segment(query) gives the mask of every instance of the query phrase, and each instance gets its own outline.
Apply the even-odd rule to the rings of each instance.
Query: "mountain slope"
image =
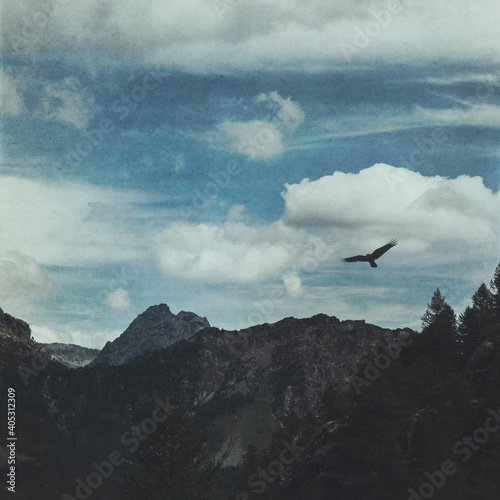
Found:
[[[394,342],[411,331],[385,329],[359,321],[343,321],[322,314],[306,319],[287,318],[274,324],[265,324],[241,331],[227,331],[208,327],[186,340],[179,341],[165,348],[136,357],[124,364],[112,368],[108,365],[91,365],[78,372],[71,384],[84,388],[85,392],[79,394],[66,387],[67,398],[60,412],[73,414],[78,407],[78,421],[98,407],[95,424],[109,429],[117,417],[132,424],[147,405],[173,391],[179,393],[202,427],[210,430],[213,453],[226,454],[225,465],[238,464],[247,445],[252,443],[261,448],[268,446],[271,435],[276,425],[284,416],[294,412],[301,416],[318,412],[323,391],[330,385],[342,390],[349,384],[348,379],[355,371],[360,358],[370,352],[378,352],[382,343]],[[52,380],[48,390],[57,382]]]
[[[85,366],[95,359],[99,353],[99,349],[88,348],[73,344],[55,343],[42,343],[40,344],[51,357],[57,361],[70,368],[76,368]]]
[[[115,365],[123,364],[130,359],[150,351],[165,347],[179,340],[190,337],[202,329],[210,326],[207,320],[191,312],[181,311],[175,316],[166,304],[161,304],[150,307],[137,317],[121,335],[112,342],[108,342],[91,364],[105,363]]]
[[[25,321],[15,318],[9,314],[0,309],[0,380],[3,370],[7,367],[14,368],[20,365],[30,365],[31,359],[35,356],[41,356],[44,358],[48,358],[37,343],[31,338],[31,330],[29,326]]]

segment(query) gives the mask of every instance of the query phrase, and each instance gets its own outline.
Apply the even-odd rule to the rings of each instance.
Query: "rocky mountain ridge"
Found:
[[[346,387],[360,360],[365,354],[379,352],[382,344],[395,343],[401,337],[410,334],[411,330],[403,329],[391,330],[368,324],[363,321],[341,321],[335,317],[321,314],[307,319],[286,318],[274,324],[264,324],[240,331],[230,331],[207,327],[186,339],[180,340],[166,347],[137,356],[121,365],[94,363],[77,372],[68,381],[55,377],[44,387],[48,399],[55,401],[57,412],[63,415],[75,415],[79,419],[99,407],[99,414],[94,416],[94,424],[106,428],[112,428],[116,419],[133,424],[148,403],[173,391],[181,395],[187,406],[203,428],[210,429],[211,450],[217,457],[224,457],[224,465],[239,465],[247,445],[251,443],[262,449],[266,447],[277,424],[284,416],[294,413],[300,416],[319,411],[322,393],[329,385],[341,389]],[[59,406],[54,395],[61,392],[67,395],[63,406]],[[70,418],[65,418],[65,426],[77,428]],[[72,386],[84,388],[78,393]]]
[[[79,368],[87,365],[96,358],[100,351],[99,349],[94,349],[72,344],[57,343],[39,343],[51,357],[57,361],[70,368]]]
[[[107,343],[91,363],[96,364],[103,363],[115,365],[119,365],[139,355],[165,347],[180,340],[188,338],[204,328],[211,326],[208,321],[192,312],[182,311],[175,316],[166,304],[160,304],[150,307],[136,318],[120,336],[114,340]]]

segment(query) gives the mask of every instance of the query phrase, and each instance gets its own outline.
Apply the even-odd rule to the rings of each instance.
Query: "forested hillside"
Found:
[[[73,370],[42,357],[29,337],[27,324],[9,316],[2,335],[13,341],[4,345],[13,353],[3,353],[2,395],[12,386],[17,390],[17,498],[42,500],[88,498],[131,500],[319,499],[364,500],[437,498],[469,500],[500,498],[500,264],[489,284],[481,284],[469,305],[458,317],[438,288],[423,315],[421,331],[383,329],[357,321],[343,321],[323,315],[301,320],[288,318],[272,325],[259,325],[246,331],[232,332],[211,328],[157,351],[147,353],[120,366],[98,365]],[[2,474],[6,473],[8,450],[2,445],[0,459]],[[6,436],[5,419],[0,425],[1,434]],[[32,350],[16,345],[33,344]],[[243,458],[236,452],[244,445]]]

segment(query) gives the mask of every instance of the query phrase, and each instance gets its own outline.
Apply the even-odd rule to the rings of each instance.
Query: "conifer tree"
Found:
[[[448,306],[445,300],[445,296],[441,294],[441,293],[438,287],[434,293],[431,302],[427,304],[427,310],[421,318],[423,328],[425,328],[432,324],[436,319],[439,314],[443,313]]]
[[[493,279],[490,282],[490,287],[492,291],[494,305],[495,307],[495,318],[497,322],[500,322],[500,263],[495,270]]]
[[[463,313],[459,316],[459,330],[464,348],[464,356],[469,356],[486,336],[488,331],[488,327],[494,323],[496,314],[495,296],[488,289],[483,282],[472,297],[473,306],[467,306]]]
[[[131,500],[155,500],[159,499],[180,500],[197,500],[201,498],[212,500],[221,498],[217,481],[218,466],[208,461],[203,448],[204,441],[201,435],[195,430],[191,416],[178,396],[173,396],[171,400],[177,408],[171,412],[166,420],[158,424],[157,430],[141,445],[135,455],[138,465],[135,476],[125,478],[122,484],[126,497]]]

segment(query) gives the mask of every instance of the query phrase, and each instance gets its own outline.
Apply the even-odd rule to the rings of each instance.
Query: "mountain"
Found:
[[[192,312],[173,315],[165,304],[155,305],[136,318],[120,338],[128,360],[121,363],[93,363],[75,370],[52,360],[32,338],[28,324],[0,311],[0,394],[15,394],[15,425],[0,418],[0,435],[19,434],[15,474],[31,480],[18,482],[17,498],[42,500],[86,498],[113,500],[171,498],[148,479],[169,480],[168,492],[183,491],[180,483],[195,484],[197,480],[215,478],[224,491],[177,497],[210,500],[254,498],[306,500],[340,498],[373,499],[429,497],[431,491],[440,487],[440,498],[500,498],[500,424],[500,307],[500,278],[493,300],[473,310],[484,324],[465,323],[463,314],[458,325],[452,308],[435,293],[424,316],[429,320],[419,333],[406,328],[387,329],[358,320],[344,320],[322,314],[302,319],[291,317],[238,331],[216,329]],[[189,481],[175,471],[182,465],[206,464],[206,459],[218,459],[218,468],[200,467]],[[0,474],[8,474],[12,442],[0,444]],[[170,345],[129,353],[138,344],[150,344],[159,336]],[[197,443],[205,455],[199,460],[192,443]],[[138,484],[143,494],[126,489]],[[472,339],[464,350],[464,339],[468,334]]]
[[[99,349],[88,348],[73,344],[55,343],[42,343],[40,344],[51,357],[57,361],[70,368],[76,368],[85,366],[96,358],[100,351]]]
[[[421,470],[427,470],[463,434],[475,430],[460,427],[463,409],[463,422],[483,422],[486,409],[499,407],[487,394],[494,394],[500,347],[496,341],[481,344],[468,365],[454,362],[457,353],[444,342],[445,327],[419,335],[408,329],[385,329],[361,320],[344,320],[321,314],[306,319],[286,318],[273,324],[262,324],[236,332],[206,326],[206,320],[191,313],[172,314],[165,304],[151,307],[136,319],[122,335],[129,341],[173,331],[172,324],[185,324],[186,338],[170,339],[170,345],[138,354],[123,363],[93,363],[75,371],[49,360],[23,378],[18,363],[27,364],[39,347],[29,336],[29,325],[2,312],[0,334],[6,368],[0,378],[0,390],[16,387],[17,421],[23,438],[17,465],[20,477],[30,477],[30,482],[19,482],[19,499],[32,499],[35,491],[39,500],[82,497],[92,488],[92,499],[118,500],[123,473],[134,472],[142,445],[154,429],[171,395],[175,393],[202,434],[207,456],[221,460],[221,476],[231,494],[216,499],[246,497],[250,477],[276,463],[276,456],[293,463],[275,483],[252,481],[253,493],[266,489],[266,498],[311,498],[310,485],[316,486],[314,498],[328,499],[332,486],[340,499],[345,488],[356,490],[348,498],[387,498],[384,493],[356,497],[359,480],[374,488],[379,476],[385,479],[377,488],[387,485],[392,471],[398,470],[397,485],[390,485],[400,496],[411,485],[421,484]],[[4,472],[9,451],[0,445],[0,473]],[[435,427],[447,437],[434,451]],[[243,461],[252,444],[257,462]],[[421,466],[428,450],[433,450],[432,461]],[[109,475],[111,456],[116,460],[116,473]],[[5,422],[0,421],[0,433],[6,434]],[[295,451],[300,449],[300,455],[293,461]],[[444,417],[436,423],[435,414]],[[301,444],[292,444],[297,437]]]
[[[238,465],[247,446],[252,443],[262,449],[268,446],[273,432],[284,417],[293,413],[302,417],[309,413],[318,414],[324,390],[330,385],[342,390],[349,386],[349,378],[355,371],[360,359],[367,353],[380,351],[382,345],[394,343],[412,332],[406,329],[386,329],[360,321],[344,321],[322,314],[306,319],[286,318],[274,324],[264,324],[240,331],[229,331],[208,327],[186,339],[178,340],[165,348],[153,350],[133,357],[132,347],[138,338],[148,338],[152,332],[164,331],[174,317],[165,305],[151,307],[136,319],[118,340],[124,337],[127,342],[122,344],[131,359],[124,363],[97,363],[99,357],[90,365],[63,380],[54,377],[44,385],[47,398],[53,401],[53,415],[60,415],[67,427],[77,432],[81,422],[91,418],[94,427],[117,430],[116,421],[126,426],[134,425],[146,407],[151,406],[157,397],[164,397],[171,391],[179,394],[202,428],[210,430],[210,448],[215,456],[224,457],[224,465]],[[205,322],[192,313],[180,313],[181,318],[189,317],[198,328]],[[63,404],[60,397],[61,390],[65,395]]]
[[[191,312],[181,311],[175,316],[166,304],[161,304],[150,307],[137,317],[121,335],[113,341],[107,343],[91,364],[105,363],[115,365],[119,365],[136,356],[165,347],[179,340],[188,338],[201,330],[210,326],[208,320]]]
[[[0,378],[3,371],[6,366],[17,366],[27,364],[29,365],[32,358],[34,357],[49,358],[40,347],[38,343],[31,338],[31,330],[28,324],[24,321],[14,317],[0,309]]]

